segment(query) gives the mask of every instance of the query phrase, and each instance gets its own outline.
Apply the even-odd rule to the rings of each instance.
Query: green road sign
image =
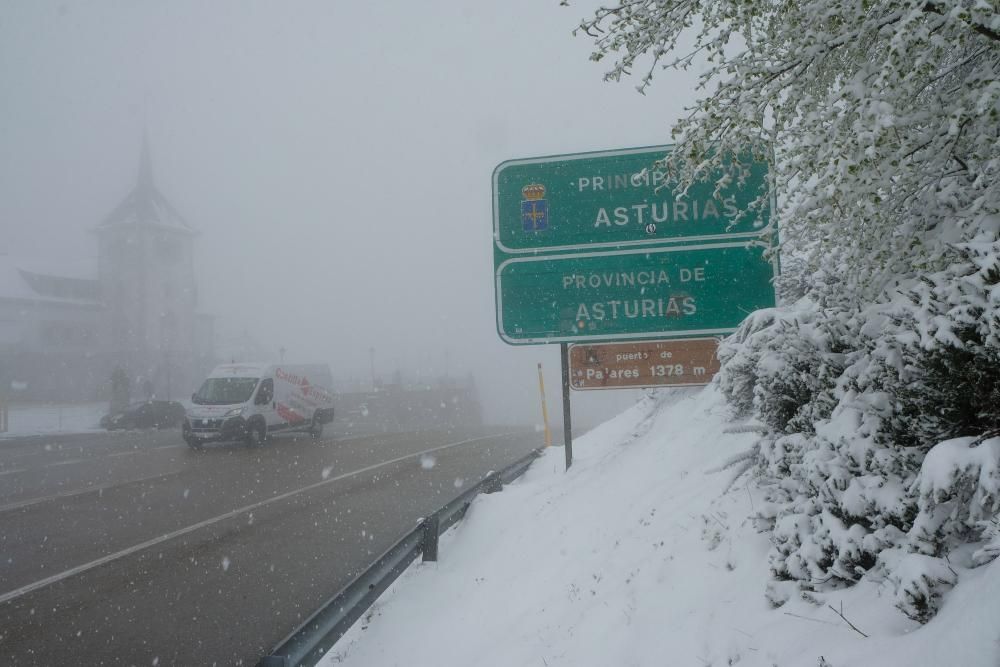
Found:
[[[493,221],[496,250],[510,255],[589,250],[614,247],[654,246],[666,243],[694,243],[718,240],[752,239],[764,233],[769,222],[769,210],[749,213],[749,203],[766,192],[768,164],[754,161],[732,166],[703,183],[694,184],[682,198],[664,185],[666,174],[654,164],[671,150],[670,146],[649,147],[506,161],[496,168],[493,175]],[[724,175],[731,177],[732,184],[715,195],[715,181]]]
[[[760,241],[736,241],[722,243],[591,252],[531,257],[510,257],[499,262],[496,268],[497,323],[501,339],[513,344],[625,340],[649,338],[691,337],[732,333],[750,311],[774,305],[774,264],[763,257],[768,245]]]
[[[751,212],[751,202],[762,196],[768,201],[768,164],[755,162],[731,166],[679,197],[664,186],[666,175],[654,165],[672,149],[669,145],[506,161],[497,167],[493,175],[494,266],[498,332],[510,344],[605,342],[659,338],[679,339],[729,334],[753,310],[775,305],[773,282],[777,260],[764,257],[775,235],[769,224],[769,207]],[[725,174],[732,181],[716,195],[713,183]]]

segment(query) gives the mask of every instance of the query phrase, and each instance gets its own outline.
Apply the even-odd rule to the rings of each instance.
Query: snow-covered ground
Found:
[[[714,386],[701,390],[668,393],[641,403],[574,442],[575,466],[563,473],[563,449],[549,449],[522,479],[497,494],[479,496],[464,520],[443,538],[438,563],[415,563],[326,657],[324,665],[534,665],[781,666],[932,666],[995,667],[1000,664],[1000,561],[961,574],[959,585],[947,595],[940,613],[922,628],[894,608],[891,585],[866,580],[854,587],[804,598],[796,596],[776,610],[766,601],[768,538],[755,532],[749,517],[760,500],[745,476],[730,487],[733,472],[720,466],[755,444],[753,433],[725,433],[732,428],[724,401]]]
[[[59,433],[77,433],[101,430],[99,426],[99,420],[108,410],[107,401],[97,403],[73,404],[15,404],[8,407],[8,430],[4,433],[0,433],[0,438]]]

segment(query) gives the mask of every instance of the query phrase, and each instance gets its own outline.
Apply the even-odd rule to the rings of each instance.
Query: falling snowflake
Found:
[[[230,559],[228,557],[224,557],[222,560],[222,567],[224,571],[228,571],[229,567],[231,563]]]
[[[465,485],[465,480],[462,478],[455,478],[454,482],[453,483],[455,488],[460,488]]]
[[[332,465],[327,467],[323,468],[322,473],[322,479],[327,479],[330,475],[333,469]]]
[[[436,460],[434,456],[428,455],[423,455],[420,460],[421,467],[426,470],[432,469],[436,464]]]

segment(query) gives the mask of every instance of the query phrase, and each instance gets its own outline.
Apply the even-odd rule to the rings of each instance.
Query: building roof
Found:
[[[96,229],[97,233],[122,226],[150,226],[163,227],[189,234],[195,234],[194,230],[159,190],[154,183],[148,140],[144,134],[141,149],[137,181],[133,189]]]
[[[37,301],[54,302],[77,305],[99,305],[101,297],[99,281],[95,278],[81,277],[79,267],[70,262],[66,267],[67,271],[52,271],[31,265],[30,261],[20,262],[6,256],[0,256],[0,299],[37,302]]]

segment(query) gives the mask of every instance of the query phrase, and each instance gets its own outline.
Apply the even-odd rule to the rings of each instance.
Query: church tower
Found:
[[[107,319],[106,327],[112,367],[121,367],[131,379],[131,397],[142,398],[151,391],[159,398],[181,397],[191,390],[198,364],[196,347],[197,299],[193,260],[193,241],[196,233],[155,186],[148,143],[144,134],[136,183],[132,190],[95,230],[99,246],[99,278]]]

